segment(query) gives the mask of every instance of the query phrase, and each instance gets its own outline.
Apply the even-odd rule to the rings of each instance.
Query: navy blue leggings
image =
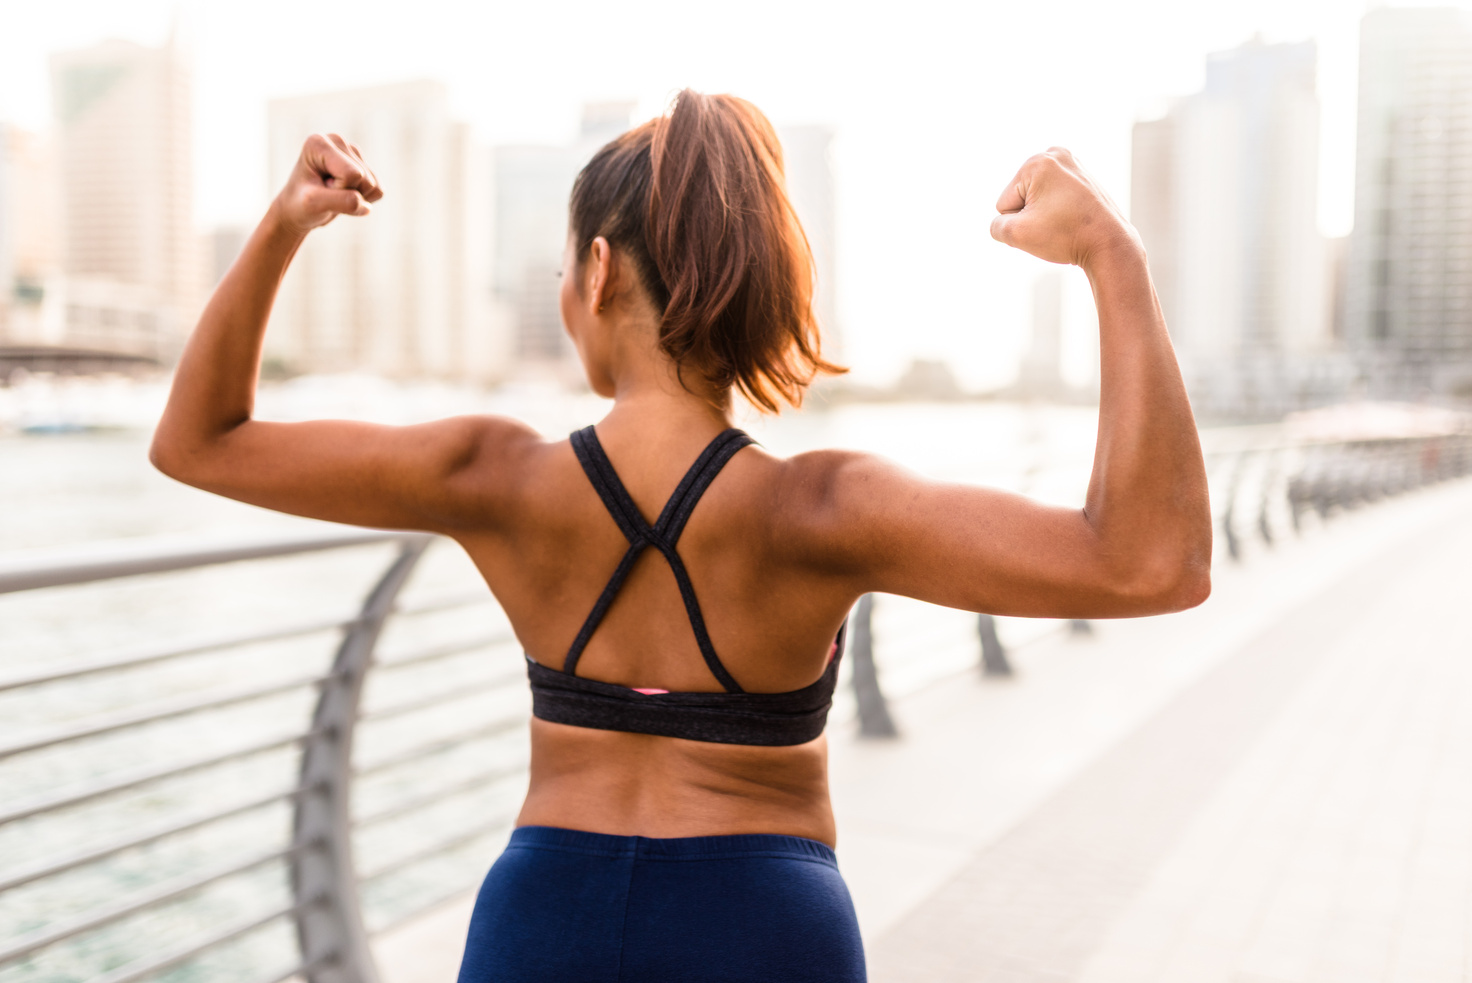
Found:
[[[800,837],[764,834],[662,839],[617,836],[546,827],[520,827],[488,874],[475,903],[459,983],[716,983],[862,983],[865,979],[864,957],[853,905],[829,847]]]

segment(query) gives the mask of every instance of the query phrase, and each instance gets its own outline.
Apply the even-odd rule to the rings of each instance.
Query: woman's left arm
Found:
[[[283,275],[308,232],[342,215],[365,216],[383,192],[356,148],[336,135],[309,137],[292,174],[209,301],[176,369],[169,399],[154,436],[149,458],[160,471],[182,482],[241,501],[299,515],[370,526],[449,531],[495,504],[480,464],[506,458],[515,447],[537,442],[533,430],[503,418],[461,417],[406,428],[345,421],[274,423],[253,420],[256,382],[266,324]]]

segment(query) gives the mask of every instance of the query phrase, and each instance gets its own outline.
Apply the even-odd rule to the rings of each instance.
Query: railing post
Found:
[[[431,540],[417,535],[405,538],[398,554],[364,601],[359,618],[345,635],[334,660],[331,677],[324,683],[314,712],[312,729],[319,734],[304,745],[301,766],[302,785],[310,790],[298,798],[294,816],[292,886],[295,900],[300,906],[296,915],[297,933],[304,961],[314,967],[309,973],[310,983],[378,983],[360,908],[357,879],[352,855],[350,804],[353,735],[362,688],[380,632],[401,589]]]
[[[1265,545],[1270,547],[1274,545],[1274,536],[1269,518],[1270,496],[1278,477],[1278,452],[1274,450],[1268,452],[1268,458],[1262,480],[1259,497],[1257,525],[1259,534]]]
[[[1243,451],[1237,459],[1228,486],[1226,508],[1221,519],[1221,527],[1229,554],[1232,560],[1241,560],[1241,545],[1235,526],[1236,501],[1245,470],[1249,452]]]
[[[872,620],[873,594],[864,594],[859,601],[850,620],[853,686],[858,706],[861,737],[891,738],[897,736],[897,731],[878,680],[872,645]]]
[[[981,660],[983,675],[991,677],[1011,677],[1014,672],[996,631],[995,618],[989,614],[978,614],[978,632],[981,648]]]

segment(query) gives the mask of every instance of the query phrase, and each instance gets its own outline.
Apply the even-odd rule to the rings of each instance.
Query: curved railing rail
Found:
[[[1219,542],[1233,562],[1243,562],[1254,538],[1269,549],[1286,536],[1300,534],[1305,517],[1313,513],[1321,520],[1424,486],[1472,474],[1472,431],[1465,429],[1430,433],[1312,439],[1286,434],[1279,425],[1211,430],[1204,434],[1214,520]],[[851,617],[852,673],[860,735],[877,738],[894,737],[900,730],[881,688],[870,623],[876,600],[867,595]],[[976,618],[972,651],[984,676],[1007,679],[1014,671],[992,615],[982,614]],[[1086,481],[1090,461],[1083,459],[1039,461],[1028,472],[1033,481],[1049,473]],[[1061,622],[1057,627],[1078,636],[1093,631],[1088,621]],[[928,677],[934,679],[954,670],[954,664],[936,665]]]
[[[478,630],[390,655],[379,642],[390,619],[420,620],[491,601],[485,588],[457,590],[404,603],[400,594],[432,541],[424,534],[346,529],[234,541],[158,540],[16,554],[0,558],[0,594],[58,589],[306,554],[390,548],[389,562],[355,613],[302,618],[0,670],[0,695],[19,707],[61,689],[86,705],[100,689],[212,659],[248,659],[275,647],[338,637],[335,656],[326,667],[286,652],[289,671],[222,686],[210,682],[181,696],[133,700],[81,719],[0,735],[0,762],[7,785],[32,789],[0,801],[0,970],[5,979],[80,978],[116,983],[172,978],[175,971],[264,983],[302,977],[316,983],[370,983],[378,979],[369,938],[471,887],[483,870],[488,838],[506,829],[511,816],[463,809],[447,830],[434,813],[525,772],[525,754],[512,747],[469,769],[443,766],[444,755],[522,730],[526,714],[519,704],[490,718],[476,711],[437,729],[424,721],[456,703],[519,692],[520,671],[458,671],[447,687],[434,672],[513,641],[507,630]],[[232,727],[229,738],[129,762],[111,762],[73,781],[54,755],[83,760],[98,737],[144,741],[164,727],[173,735],[202,735],[221,713],[244,712],[316,693],[297,724]],[[393,825],[427,828],[374,843],[372,865],[360,866],[355,845]],[[368,917],[361,899],[394,884],[402,881]],[[138,821],[150,796],[169,800],[161,815]],[[406,732],[364,750],[362,738],[398,727]],[[370,676],[382,681],[383,699],[363,700]],[[365,801],[364,786],[388,780],[379,802]],[[456,851],[479,844],[471,862],[455,862]],[[230,827],[243,821],[251,834],[237,839]],[[447,862],[455,875],[422,871]],[[37,773],[50,768],[62,775],[56,783]],[[53,835],[63,825],[76,835]]]
[[[1208,456],[1208,464],[1219,478],[1214,496],[1217,527],[1231,559],[1240,560],[1247,538],[1254,534],[1264,545],[1271,546],[1282,536],[1300,531],[1303,518],[1312,512],[1322,519],[1428,485],[1472,474],[1472,433],[1464,432],[1351,439],[1304,440],[1279,437],[1225,441]]]
[[[379,571],[353,611],[323,614],[316,609],[243,627],[0,664],[0,789],[23,789],[0,800],[0,978],[19,981],[72,978],[118,983],[197,978],[262,983],[301,978],[316,983],[375,983],[374,937],[472,887],[510,822],[516,790],[507,783],[525,774],[526,701],[519,659],[486,660],[485,652],[514,643],[484,587],[468,577],[439,594],[404,592],[435,542],[425,534],[335,529],[246,540],[155,540],[0,556],[0,595],[91,590],[115,584],[169,586],[173,573],[269,564],[283,557],[355,556],[351,569]],[[1253,438],[1221,442],[1209,455],[1217,520],[1227,551],[1238,558],[1253,533],[1269,546],[1311,513],[1326,516],[1426,484],[1472,473],[1472,433],[1385,440],[1311,442]],[[861,732],[876,737],[896,733],[880,684],[869,627],[870,598],[854,613],[850,675]],[[47,701],[58,711],[27,727],[6,722],[26,715],[6,712]],[[125,755],[90,765],[95,750],[122,746]],[[413,625],[412,639],[384,640],[400,625]]]

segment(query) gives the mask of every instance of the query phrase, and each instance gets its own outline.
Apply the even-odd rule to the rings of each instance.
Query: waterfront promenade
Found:
[[[1194,611],[1162,618],[1097,624],[1093,636],[1049,635],[1015,649],[1016,678],[988,681],[969,671],[933,683],[893,703],[902,736],[894,741],[859,741],[849,723],[832,731],[833,795],[840,822],[839,856],[861,914],[874,982],[996,983],[1309,983],[1462,981],[1472,968],[1472,567],[1472,482],[1461,479],[1310,526],[1304,537],[1250,550],[1241,565],[1219,562],[1211,602]],[[386,983],[453,981],[470,900],[462,897],[379,941]],[[882,666],[901,663],[906,639],[875,618]]]

